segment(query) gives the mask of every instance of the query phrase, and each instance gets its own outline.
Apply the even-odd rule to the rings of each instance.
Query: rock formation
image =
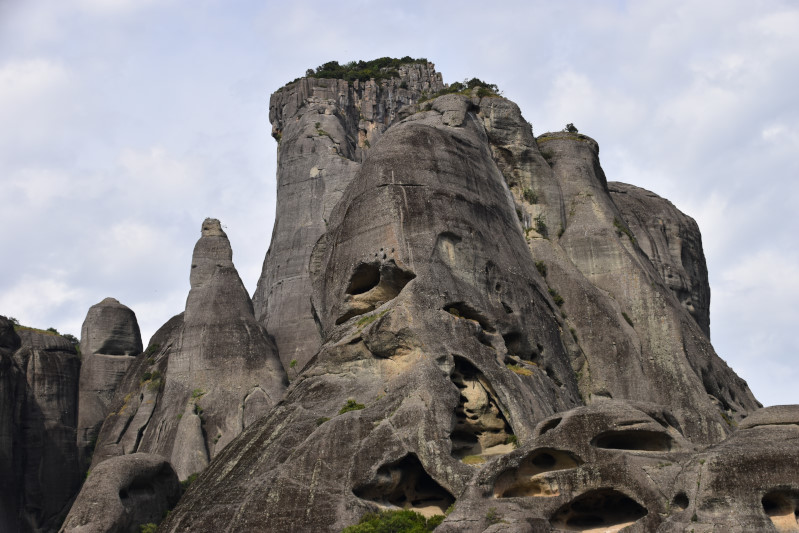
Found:
[[[278,140],[277,205],[278,211],[269,248],[253,299],[256,316],[274,338],[285,370],[296,359],[296,370],[300,370],[319,349],[321,340],[316,332],[310,304],[310,285],[308,269],[308,257],[317,240],[326,231],[331,211],[366,155],[388,126],[407,115],[423,93],[433,93],[443,88],[441,76],[430,63],[411,63],[398,67],[399,77],[379,82],[372,80],[350,84],[343,80],[303,78],[288,85],[273,95],[270,101],[270,118],[273,136]]]
[[[112,458],[99,465],[90,473],[60,531],[64,533],[124,533],[140,531],[140,526],[146,524],[157,524],[179,499],[181,490],[177,476],[168,461],[157,455],[136,453]]]
[[[78,420],[78,445],[83,463],[88,465],[99,430],[107,414],[118,384],[131,364],[142,351],[142,342],[137,320],[134,312],[113,298],[107,298],[90,308],[82,326],[81,343],[82,364],[81,369]]]
[[[53,531],[58,527],[82,482],[82,475],[78,460],[76,437],[80,360],[72,343],[60,335],[26,328],[16,331],[7,319],[0,317],[0,466],[2,474],[2,487],[0,491],[0,531]]]
[[[292,264],[308,273],[285,272],[271,261],[288,255],[272,244],[256,299],[271,334],[273,302],[281,309],[281,325],[297,319],[278,346],[283,363],[296,358],[305,366],[280,403],[220,453],[161,527],[162,531],[339,531],[369,510],[406,508],[430,515],[453,511],[439,528],[444,531],[620,530],[651,531],[668,526],[696,501],[680,474],[702,451],[723,450],[735,425],[760,407],[746,385],[712,350],[701,311],[681,290],[709,295],[698,229],[664,200],[615,184],[613,196],[600,165],[596,141],[577,133],[551,133],[536,138],[514,103],[476,89],[413,105],[361,154],[360,165],[344,161],[327,168],[322,182],[310,140],[312,118],[303,114],[286,123],[271,115],[280,141],[279,180],[297,171],[292,183],[322,197],[325,226],[306,233],[309,209],[293,209],[288,217],[279,205],[274,239],[286,243],[295,235]],[[279,91],[271,100],[295,110],[320,104],[313,93],[318,84],[336,87],[339,95],[350,94],[342,81],[304,79]],[[743,489],[753,502],[763,490],[780,492],[769,505],[787,516],[798,481],[788,481],[761,456],[755,462],[774,474],[755,490]],[[308,331],[311,313],[322,344],[315,355],[289,338]],[[347,130],[314,125],[325,144],[349,150]],[[275,291],[278,269],[290,283],[293,300]],[[613,198],[624,193],[652,205],[648,212]],[[679,264],[683,281],[679,288],[667,275]],[[666,237],[655,239],[660,212]],[[303,310],[305,294],[311,294],[311,309]]]
[[[147,349],[130,368],[118,387],[110,412],[100,432],[92,464],[97,465],[109,457],[140,452],[156,454],[170,461],[181,480],[203,469],[211,459],[245,428],[275,405],[283,396],[287,379],[275,352],[274,345],[254,316],[252,304],[233,264],[230,244],[218,220],[206,219],[193,253],[190,278],[191,286],[184,313],[171,319],[153,336]]]

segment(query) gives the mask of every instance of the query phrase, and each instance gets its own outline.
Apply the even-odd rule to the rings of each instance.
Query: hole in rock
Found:
[[[454,503],[454,497],[431,477],[424,469],[421,463],[415,455],[409,454],[398,461],[380,467],[374,479],[367,484],[357,487],[353,491],[356,496],[385,505],[391,505],[416,511],[428,517],[438,514],[443,514],[448,507]]]
[[[545,422],[541,427],[539,432],[539,436],[544,434],[558,426],[562,420],[562,418],[558,417]]]
[[[347,295],[344,307],[344,312],[336,321],[336,325],[341,324],[353,317],[370,312],[384,303],[397,297],[402,290],[416,275],[412,272],[399,267],[392,259],[380,265],[372,263],[362,263],[357,266],[351,277],[346,291]]]
[[[787,490],[773,490],[764,495],[762,499],[763,509],[779,533],[795,532],[799,532],[799,522],[796,520],[799,515],[799,492]]]
[[[491,333],[495,332],[495,328],[491,326],[487,318],[468,304],[461,302],[448,303],[443,309],[456,317],[476,321],[484,331]]]
[[[521,497],[546,497],[559,495],[559,488],[556,481],[545,475],[550,472],[574,468],[582,464],[581,460],[569,452],[548,448],[543,448],[535,450],[522,460],[517,467],[506,470],[498,476],[494,486],[494,498]]]
[[[633,499],[618,491],[611,489],[596,489],[583,494],[560,508],[553,516],[550,521],[555,528],[568,531],[591,531],[616,532],[634,523],[647,514],[647,510]]]
[[[689,499],[687,495],[683,492],[679,492],[679,493],[675,495],[672,501],[672,507],[679,511],[683,511],[688,508],[689,503]]]
[[[358,265],[352,275],[346,291],[347,294],[356,295],[365,293],[377,286],[380,281],[380,270],[377,264],[362,264]]]
[[[669,452],[672,448],[673,440],[667,433],[644,430],[623,430],[619,431],[610,431],[599,435],[594,438],[591,444],[599,448],[635,451]]]
[[[468,456],[505,454],[514,449],[511,427],[504,416],[492,387],[483,374],[463,357],[454,356],[455,364],[451,379],[460,391],[460,399],[456,411],[456,423],[451,435],[452,455],[462,459]]]

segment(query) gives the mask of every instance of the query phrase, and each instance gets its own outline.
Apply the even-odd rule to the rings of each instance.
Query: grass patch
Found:
[[[183,492],[184,492],[195,482],[198,477],[199,473],[193,473],[185,480],[180,482]]]
[[[533,371],[529,369],[519,365],[513,364],[506,364],[507,368],[517,374],[524,376],[529,376],[533,375]]]
[[[509,435],[506,439],[505,444],[507,444],[511,445],[515,448],[518,448],[518,439],[516,435]]]
[[[547,267],[544,261],[535,261],[535,266],[537,270],[542,277],[546,278],[547,274]]]
[[[344,406],[340,409],[339,414],[343,414],[352,411],[361,410],[365,408],[366,405],[357,403],[354,399],[348,399]]]
[[[363,327],[370,324],[383,316],[390,310],[386,309],[376,314],[367,315],[363,317],[356,322],[356,326]]]
[[[469,465],[474,465],[483,464],[486,462],[485,458],[479,455],[470,455],[463,457],[462,462]]]
[[[319,426],[320,426],[331,419],[328,417],[320,417],[316,419],[316,425]]]
[[[202,389],[197,388],[192,391],[191,399],[197,399],[202,397],[202,396],[206,394]]]
[[[548,229],[545,221],[542,215],[540,214],[534,218],[536,232],[537,231],[540,234],[545,238],[548,238]]]

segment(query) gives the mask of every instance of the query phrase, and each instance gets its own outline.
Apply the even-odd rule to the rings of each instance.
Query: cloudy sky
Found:
[[[799,203],[799,30],[799,6],[790,1],[626,1],[390,2],[352,0],[346,4],[294,1],[150,0],[0,0],[0,312],[26,324],[78,335],[88,307],[111,295],[136,311],[145,340],[169,317],[182,310],[189,287],[190,255],[205,216],[220,217],[231,240],[238,270],[250,292],[254,290],[271,234],[274,212],[276,143],[269,137],[268,96],[288,81],[325,62],[407,55],[431,59],[448,83],[476,76],[498,85],[520,107],[538,135],[571,122],[600,143],[602,164],[609,179],[639,185],[666,197],[697,220],[702,229],[712,288],[711,329],[715,349],[749,384],[763,404],[799,403],[799,335],[799,224],[793,210]]]

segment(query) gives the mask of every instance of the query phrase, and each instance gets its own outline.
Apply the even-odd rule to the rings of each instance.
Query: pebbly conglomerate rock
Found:
[[[103,421],[109,412],[109,408],[117,387],[128,368],[142,351],[142,342],[137,320],[133,311],[112,298],[107,298],[90,308],[82,326],[81,345],[82,362],[80,380],[78,423],[78,445],[82,463],[88,466],[96,439]]]
[[[97,465],[109,457],[140,452],[156,454],[170,461],[181,480],[201,471],[215,455],[243,430],[280,400],[288,381],[275,352],[274,345],[254,316],[252,304],[233,264],[230,244],[218,220],[206,219],[193,253],[190,278],[191,286],[184,312],[167,322],[153,337],[148,348],[128,370],[111,405],[111,412],[102,426],[92,464]]]
[[[398,67],[399,77],[377,82],[373,80],[349,84],[343,80],[303,78],[280,89],[270,98],[270,118],[273,136],[278,139],[277,210],[271,241],[253,299],[256,316],[274,338],[284,367],[288,372],[292,359],[300,370],[320,347],[321,340],[315,329],[310,303],[311,296],[308,261],[312,249],[319,237],[326,231],[331,212],[373,145],[377,143],[387,127],[415,110],[414,103],[424,94],[434,93],[443,88],[441,76],[431,63],[411,63]]]

